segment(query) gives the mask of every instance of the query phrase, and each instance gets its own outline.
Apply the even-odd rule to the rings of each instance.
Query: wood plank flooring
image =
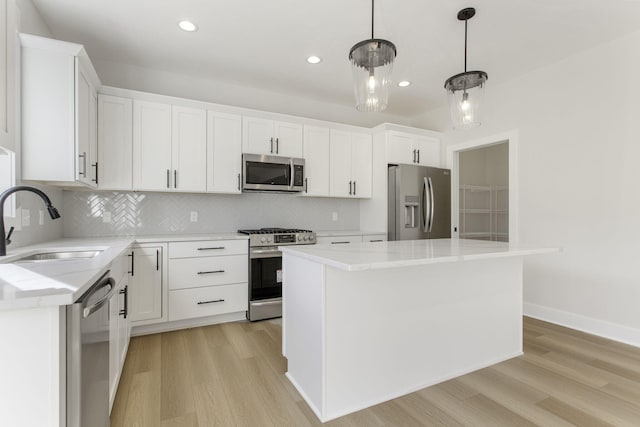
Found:
[[[524,323],[524,347],[525,355],[372,407],[327,423],[326,426],[567,426],[640,426],[640,349],[526,317]],[[281,355],[281,326],[276,322],[265,321],[256,323],[241,322],[224,324],[132,338],[111,418],[111,426],[167,427],[172,426],[313,426],[322,425],[284,375],[287,363]]]

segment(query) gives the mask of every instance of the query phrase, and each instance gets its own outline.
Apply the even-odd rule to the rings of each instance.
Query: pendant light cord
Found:
[[[465,19],[465,45],[464,64],[464,71],[466,74],[467,70],[467,29],[468,19]]]
[[[372,6],[371,23],[371,39],[374,39],[374,0],[372,0]]]

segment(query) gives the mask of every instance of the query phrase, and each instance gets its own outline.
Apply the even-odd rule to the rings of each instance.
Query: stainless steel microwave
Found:
[[[242,158],[243,164],[243,191],[268,191],[291,192],[299,192],[303,190],[304,182],[304,171],[305,159],[265,155],[243,154]]]

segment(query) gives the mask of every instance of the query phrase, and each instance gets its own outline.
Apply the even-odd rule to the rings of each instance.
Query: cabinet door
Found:
[[[414,137],[413,146],[417,153],[417,162],[421,165],[439,167],[441,166],[440,157],[440,141],[434,138],[424,137]]]
[[[207,111],[207,192],[232,193],[241,194],[241,169],[242,161],[241,116]]]
[[[417,162],[417,153],[414,152],[413,141],[412,136],[408,134],[404,134],[393,132],[388,132],[387,137],[387,157],[388,163],[399,164],[413,164]]]
[[[206,110],[172,106],[172,166],[171,181],[173,190],[185,191],[204,192],[206,188]]]
[[[352,190],[353,180],[351,176],[351,157],[352,153],[351,142],[351,133],[332,129],[330,133],[330,195],[334,197],[352,197]]]
[[[275,148],[275,155],[284,156],[297,158],[301,158],[303,153],[302,140],[303,129],[302,125],[284,122],[274,122],[274,135],[276,139]]]
[[[88,173],[90,180],[90,185],[93,187],[97,187],[98,183],[98,153],[97,130],[98,125],[97,120],[98,119],[97,114],[97,93],[94,88],[90,85],[89,110],[89,158],[88,162],[90,167]]]
[[[168,190],[171,185],[171,127],[171,106],[167,104],[156,103],[134,100],[133,107],[133,166],[134,190]]]
[[[129,279],[129,291],[130,319],[132,322],[158,319],[162,319],[162,269],[160,264],[162,260],[162,247],[133,248],[133,273]]]
[[[243,119],[243,132],[242,136],[243,140],[242,151],[244,153],[275,155],[275,147],[274,126],[273,122],[274,121],[244,116]]]
[[[372,136],[369,134],[351,133],[352,152],[351,163],[352,177],[354,183],[354,196],[360,198],[370,198],[372,193]]]
[[[303,150],[303,154],[305,161],[305,183],[303,195],[308,196],[329,196],[330,156],[330,129],[321,127],[305,126],[304,129]]]
[[[98,129],[98,160],[99,164],[98,175],[99,188],[114,190],[129,190],[133,189],[132,172],[133,167],[132,154],[132,127],[133,121],[132,100],[123,98],[99,94],[98,103],[99,124]]]
[[[75,105],[76,123],[76,179],[86,184],[91,184],[89,161],[90,163],[90,115],[91,93],[91,86],[88,79],[82,71],[76,58],[75,64],[76,70],[76,101]]]
[[[119,325],[120,295],[116,293],[110,298],[109,303],[109,400],[110,408],[112,407],[117,388],[118,378],[120,374],[119,347],[120,332]]]

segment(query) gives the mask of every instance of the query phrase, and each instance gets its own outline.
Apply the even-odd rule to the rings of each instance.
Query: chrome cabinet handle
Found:
[[[201,301],[197,302],[197,305],[201,305],[215,303],[222,302],[226,301],[223,299],[219,299],[217,300]]]
[[[241,175],[239,172],[238,177],[238,186],[237,188],[239,192],[241,189]]]
[[[202,271],[196,273],[199,275],[208,274],[223,273],[226,271],[224,270],[217,270],[213,271]]]
[[[87,167],[86,160],[86,152],[81,153],[78,157],[83,159],[83,171],[78,173],[80,175],[81,175],[86,178]]]
[[[177,189],[177,170],[174,170],[174,188]]]
[[[95,179],[93,179],[91,180],[97,184],[98,184],[98,162],[95,162],[97,163],[90,165],[95,168]]]
[[[170,188],[170,171],[168,168],[166,171],[166,187],[169,188]]]
[[[223,246],[219,246],[221,247],[203,247],[197,248],[198,251],[209,250],[221,250],[226,248]]]
[[[270,153],[274,154],[273,153],[273,147],[274,139],[272,136],[270,139],[271,146],[270,149]]]
[[[349,195],[352,195],[352,181],[349,181]]]

